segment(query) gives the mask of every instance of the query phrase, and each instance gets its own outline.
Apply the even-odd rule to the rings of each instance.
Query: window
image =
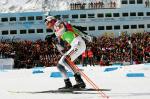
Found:
[[[69,18],[69,15],[62,15],[62,18]]]
[[[145,13],[148,15],[146,16],[150,16],[150,12]]]
[[[147,24],[147,28],[150,28],[150,24]]]
[[[20,17],[19,20],[22,21],[26,21],[26,17]]]
[[[114,28],[114,30],[119,30],[120,28],[120,26],[119,25],[115,25]]]
[[[80,18],[86,18],[86,14],[82,14],[81,13]]]
[[[29,21],[33,21],[34,20],[34,16],[29,16],[28,19]]]
[[[122,0],[122,4],[128,4],[128,1],[127,3],[128,0]]]
[[[104,26],[98,26],[98,30],[104,30],[105,29]]]
[[[119,13],[113,13],[113,17],[120,17]]]
[[[82,27],[83,32],[84,31],[87,31],[87,27]]]
[[[16,21],[16,17],[10,17],[10,21]]]
[[[128,17],[128,13],[122,13],[123,18],[124,17]]]
[[[10,34],[17,34],[17,30],[10,30]]]
[[[112,14],[111,13],[107,13],[106,12],[105,17],[112,17]]]
[[[129,0],[129,4],[135,4],[135,0]]]
[[[88,14],[88,18],[95,18],[95,15],[93,14]]]
[[[1,22],[8,22],[8,18],[1,18]]]
[[[129,25],[123,25],[123,29],[129,29]]]
[[[36,16],[36,20],[42,20],[44,18],[41,16]]]
[[[96,17],[103,18],[104,16],[104,14],[100,13],[96,15],[98,16]]]
[[[144,28],[144,24],[140,24],[139,23],[138,28]]]
[[[131,29],[137,29],[137,25],[131,25]]]
[[[112,26],[106,26],[106,30],[112,30]]]
[[[94,26],[90,26],[89,29],[89,31],[94,31],[95,29],[95,27]]]
[[[46,32],[54,32],[50,29],[46,29]]]
[[[73,20],[74,19],[77,19],[78,17],[77,13],[76,15],[72,15]]]
[[[143,4],[143,0],[137,0],[137,4]]]
[[[144,13],[142,12],[138,12],[138,16],[144,16]]]
[[[26,34],[27,32],[27,30],[20,30],[20,34]]]
[[[43,33],[43,29],[37,29],[37,33]]]
[[[28,33],[35,33],[35,30],[34,29],[30,29],[29,28]]]
[[[55,15],[55,18],[60,19],[61,17],[61,15]]]
[[[8,31],[7,30],[3,30],[5,31],[2,31],[2,35],[8,35]]]
[[[131,12],[130,15],[131,16],[136,16],[136,13],[135,12]]]

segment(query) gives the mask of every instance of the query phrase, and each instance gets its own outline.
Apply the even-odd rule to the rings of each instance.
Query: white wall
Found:
[[[14,63],[14,59],[10,58],[5,58],[7,59],[0,59],[0,69],[13,69]]]

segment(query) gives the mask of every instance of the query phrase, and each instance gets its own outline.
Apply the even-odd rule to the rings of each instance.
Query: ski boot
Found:
[[[63,90],[72,88],[72,82],[71,84],[70,79],[65,79],[64,82],[65,82],[65,86],[61,88],[59,88],[59,90]]]
[[[78,84],[75,84],[72,88],[78,89],[82,89],[86,87],[86,86],[83,80],[82,79],[80,74],[76,73],[74,76],[77,83]]]

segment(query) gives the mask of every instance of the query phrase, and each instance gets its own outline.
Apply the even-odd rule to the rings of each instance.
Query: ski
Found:
[[[110,91],[110,89],[98,89],[98,90],[91,88],[79,88],[81,89],[75,88],[71,88],[73,89],[61,89],[57,91]]]
[[[44,93],[73,93],[80,92],[84,92],[88,91],[89,92],[102,91],[111,91],[111,89],[98,89],[98,90],[91,88],[86,88],[82,89],[63,89],[59,90],[59,89],[54,90],[40,91],[29,91],[31,92],[27,91],[10,91],[8,92],[15,93],[29,93],[33,94]]]

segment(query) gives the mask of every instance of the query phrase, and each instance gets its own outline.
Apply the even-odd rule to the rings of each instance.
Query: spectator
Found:
[[[87,54],[87,50],[84,50],[86,51],[82,53],[82,66],[87,66],[87,60],[88,62],[87,57],[88,59]]]
[[[146,33],[134,33],[130,36],[126,35],[122,35],[118,37],[114,38],[107,36],[96,37],[92,43],[87,43],[87,46],[91,48],[91,50],[93,53],[93,57],[95,60],[94,64],[99,64],[100,62],[104,64],[106,61],[104,60],[107,60],[107,64],[112,64],[118,62],[131,62],[129,61],[133,59],[133,61],[137,63],[141,63],[150,62],[150,36],[148,32],[144,32]],[[44,66],[56,66],[57,63],[60,57],[61,57],[58,51],[57,50],[50,41],[44,41],[38,40],[33,42],[31,41],[21,41],[13,42],[9,40],[10,41],[1,41],[0,44],[0,54],[1,58],[10,58],[10,57],[14,58],[15,66],[13,67],[18,68],[31,68],[35,66],[35,64],[38,64]],[[133,45],[132,50],[133,53],[131,53],[131,49],[130,45],[132,44]],[[129,40],[131,40],[131,44],[129,44]],[[65,51],[69,48],[67,48],[63,50]],[[50,40],[53,40],[51,37]]]
[[[93,53],[91,49],[88,49],[87,54],[88,52],[88,61],[91,67],[93,64],[93,67],[95,63],[94,62],[94,58]]]

